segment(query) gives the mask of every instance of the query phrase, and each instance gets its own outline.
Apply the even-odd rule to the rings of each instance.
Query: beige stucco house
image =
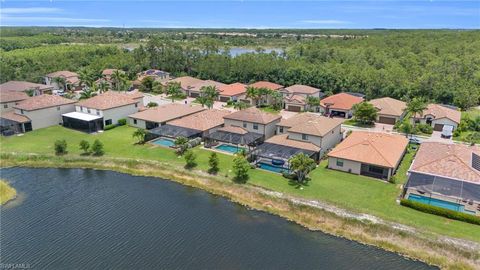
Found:
[[[282,116],[274,114],[265,112],[253,107],[245,109],[229,114],[224,117],[225,121],[225,126],[232,126],[241,127],[250,132],[258,133],[264,135],[264,139],[268,139],[276,134],[276,124],[280,122]]]
[[[452,126],[454,131],[460,123],[461,117],[461,112],[457,109],[452,108],[445,105],[435,104],[428,104],[426,111],[425,109],[421,115],[416,115],[411,118],[411,121],[417,123],[431,125],[435,131],[442,131],[443,127],[446,125]]]
[[[340,93],[325,98],[320,101],[320,112],[327,116],[332,116],[346,118],[351,118],[353,114],[353,106],[356,104],[361,103],[364,99],[361,97],[349,94],[350,93]]]
[[[130,115],[128,117],[128,124],[135,127],[139,128],[148,129],[152,129],[164,125],[168,122],[177,119],[196,113],[203,111],[205,108],[198,106],[193,106],[174,103],[164,105],[147,109]]]
[[[0,91],[0,112],[14,111],[14,106],[19,104],[19,102],[20,102],[29,98],[29,97],[25,92],[7,91]]]
[[[24,81],[9,81],[2,84],[0,84],[0,92],[4,93],[5,92],[22,92],[26,93],[30,91],[32,92],[31,95],[35,95],[50,94],[52,93],[53,87],[48,85],[41,84]]]
[[[293,85],[285,88],[284,93],[283,91],[284,97],[284,108],[289,111],[293,111],[297,112],[306,111],[310,109],[313,111],[319,111],[319,104],[313,108],[309,108],[307,102],[308,97],[315,97],[319,99],[324,95],[320,91],[320,89],[305,85],[300,85],[296,84],[298,85]]]
[[[401,121],[404,117],[406,113],[405,108],[406,110],[406,104],[405,102],[388,97],[383,97],[385,98],[380,98],[371,100],[367,103],[371,104],[378,110],[376,122],[386,124],[394,125],[397,121]]]

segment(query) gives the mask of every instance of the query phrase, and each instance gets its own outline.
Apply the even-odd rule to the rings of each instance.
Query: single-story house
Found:
[[[319,152],[320,157],[335,147],[343,138],[341,127],[343,120],[338,118],[331,118],[312,113],[301,113],[286,119],[282,119],[277,125],[277,134],[288,134],[288,139],[312,143],[320,148]]]
[[[353,110],[352,109],[354,105],[360,103],[364,100],[362,97],[354,95],[347,93],[340,93],[325,98],[320,101],[320,112],[327,116],[336,116],[346,118],[351,118],[353,114]]]
[[[128,116],[137,112],[143,108],[143,94],[137,91],[127,92],[128,93],[121,92],[109,91],[85,100],[82,100],[75,104],[75,113],[68,114],[64,114],[63,117],[64,126],[67,127],[81,130],[87,132],[95,132],[103,129],[104,126],[113,124],[117,124],[119,119],[126,119]]]
[[[20,102],[29,98],[29,97],[25,92],[7,91],[0,91],[0,112],[14,111],[13,106],[17,105]]]
[[[11,127],[17,132],[25,132],[56,125],[62,124],[62,114],[74,111],[75,110],[74,105],[75,101],[62,97],[54,95],[41,95],[37,96],[34,96],[20,102],[13,106],[14,110],[2,114],[1,117],[4,130],[6,126]]]
[[[266,81],[259,81],[249,85],[249,87],[260,89],[264,88],[273,91],[277,91],[281,93],[285,92],[284,91],[284,87],[285,86],[274,83]],[[249,104],[258,106],[263,105],[271,105],[273,101],[272,97],[268,95],[261,97],[258,101],[257,99],[257,104],[253,104],[253,103],[251,99],[245,99],[250,101]]]
[[[385,98],[380,98],[371,100],[367,103],[371,104],[378,110],[376,122],[386,124],[394,125],[398,121],[402,120],[406,113],[405,108],[406,110],[406,103],[402,101],[388,97],[383,97]]]
[[[48,85],[41,84],[23,81],[9,81],[2,84],[0,84],[0,92],[22,92],[26,93],[32,90],[32,94],[34,95],[51,94],[53,89],[53,87]]]
[[[224,116],[230,113],[228,110],[208,109],[177,119],[167,122],[165,125],[149,130],[149,133],[157,137],[167,137],[171,138],[184,137],[191,139],[191,138],[200,137],[202,138],[224,126]]]
[[[224,117],[225,121],[225,126],[234,126],[241,127],[245,129],[250,132],[258,133],[263,135],[265,140],[269,138],[276,134],[276,124],[280,122],[282,116],[274,114],[265,112],[254,107],[251,107],[246,109],[242,110],[229,114]]]
[[[148,129],[152,129],[164,125],[168,122],[177,119],[205,110],[205,108],[198,106],[193,106],[175,103],[171,103],[160,106],[147,109],[133,114],[128,116],[128,124],[135,127],[139,128]]]
[[[480,147],[461,144],[448,144],[437,142],[425,142],[422,143],[408,172],[408,180],[404,188],[404,197],[407,199],[474,215],[480,216]]]
[[[293,85],[285,88],[283,93],[284,95],[284,108],[289,111],[293,111],[298,112],[305,111],[311,109],[314,111],[318,111],[318,105],[314,108],[309,108],[307,102],[307,98],[311,96],[312,97],[320,98],[324,96],[320,89],[305,85],[300,85],[296,84],[298,85]]]
[[[424,110],[422,114],[418,115],[412,116],[411,121],[417,123],[431,125],[435,131],[442,131],[444,126],[452,126],[454,131],[460,123],[461,117],[461,112],[457,109],[446,105],[434,104],[429,104],[426,110]]]
[[[52,86],[55,90],[81,90],[81,87],[79,85],[80,81],[77,73],[69,71],[59,71],[51,73],[45,75],[44,81],[45,79],[45,84],[48,85]],[[55,83],[55,78],[63,78],[65,81],[65,85],[59,85],[56,81]]]
[[[159,83],[164,83],[170,80],[170,74],[167,72],[155,69],[148,69],[148,70],[140,72],[137,75],[137,79],[134,81],[132,83],[134,87],[139,87],[141,84],[144,78],[149,77],[156,81],[161,82]]]
[[[206,80],[195,84],[191,85],[188,91],[189,96],[195,98],[200,96],[201,94],[202,88],[205,87],[212,86],[216,88],[217,92],[219,92],[219,89],[223,86],[225,86],[225,84],[216,81],[210,80]]]
[[[408,144],[408,139],[402,135],[381,133],[377,132],[353,131],[348,137],[328,153],[328,168],[356,174],[368,176],[386,180],[390,179],[397,169],[406,151]]]
[[[223,86],[219,88],[219,101],[223,102],[234,101],[241,101],[250,104],[250,101],[245,99],[246,88],[245,84],[240,83],[236,82],[238,83],[227,84],[229,85],[223,85]]]
[[[170,83],[179,83],[181,88],[184,93],[188,96],[190,95],[190,90],[193,86],[202,82],[204,81],[190,76],[182,76],[184,77],[180,77],[173,79],[169,80],[166,84],[168,85]]]

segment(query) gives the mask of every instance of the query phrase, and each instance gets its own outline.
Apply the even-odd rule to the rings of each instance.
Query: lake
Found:
[[[35,269],[287,269],[434,269],[422,263],[406,259],[396,254],[319,232],[311,232],[298,225],[267,213],[251,210],[222,198],[194,188],[189,188],[173,182],[146,177],[137,177],[115,172],[77,169],[51,169],[9,168],[0,170],[1,177],[8,180],[19,194],[19,198],[1,208],[1,255],[2,263],[24,264]]]
[[[229,54],[234,57],[242,54],[249,53],[256,53],[256,51],[257,50],[253,49],[238,47],[233,47],[229,49]],[[284,53],[283,52],[284,50],[280,48],[267,48],[262,51],[265,53],[270,53],[274,51],[278,54]]]

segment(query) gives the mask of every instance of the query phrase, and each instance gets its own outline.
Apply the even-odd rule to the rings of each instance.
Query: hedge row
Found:
[[[441,216],[448,218],[465,222],[473,224],[480,225],[480,217],[469,214],[443,208],[426,204],[421,203],[406,199],[402,199],[400,202],[401,205],[415,209],[424,212]]]

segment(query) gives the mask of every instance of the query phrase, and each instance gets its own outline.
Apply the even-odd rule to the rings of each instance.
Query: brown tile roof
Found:
[[[202,87],[209,86],[214,86],[217,90],[218,92],[221,87],[226,86],[223,83],[211,80],[205,80],[207,81],[202,81],[198,83],[194,84],[190,86],[190,91],[193,91],[200,92]]]
[[[5,112],[0,115],[0,118],[6,119],[19,123],[26,123],[31,121],[27,116],[23,115],[17,114],[13,111],[8,111],[10,112]]]
[[[306,134],[322,137],[328,133],[333,129],[341,125],[344,119],[338,118],[332,118],[326,117],[311,113],[301,113],[286,119],[282,119],[282,121],[276,125],[280,126],[289,127],[288,131],[291,132]]]
[[[160,123],[166,122],[189,115],[195,113],[206,110],[200,106],[192,106],[181,104],[173,103],[171,104],[167,104],[162,106],[150,108],[134,114],[128,116],[131,118]]]
[[[51,73],[50,73],[45,76],[52,78],[58,77],[62,77],[66,79],[66,81],[73,84],[79,82],[78,74],[74,72],[68,71],[59,71]]]
[[[286,97],[285,100],[286,103],[295,103],[301,105],[306,105],[306,99],[303,95],[299,95],[293,94],[291,95]]]
[[[272,90],[277,90],[283,88],[284,86],[274,83],[266,81],[260,81],[253,83],[249,85],[249,86],[257,88],[266,88]]]
[[[471,146],[460,144],[447,144],[436,142],[424,142],[421,145],[419,150],[416,155],[410,171],[423,173],[457,179],[479,184],[480,184],[480,171],[478,171],[472,167],[472,154],[474,153],[480,156],[480,147],[476,146]]]
[[[232,113],[224,117],[225,119],[229,119],[248,122],[255,123],[263,124],[267,124],[277,120],[281,119],[281,116],[279,115],[274,114],[265,112],[260,110],[259,109],[254,107],[252,107]]]
[[[130,96],[130,95],[122,92],[108,91],[104,93],[78,102],[77,105],[80,106],[94,109],[103,110],[124,106],[137,103],[139,101],[135,100],[135,95]]]
[[[267,143],[277,144],[280,145],[287,146],[300,149],[310,150],[316,152],[320,151],[320,147],[319,147],[314,144],[310,142],[289,139],[288,134],[283,134],[281,135],[277,135],[272,137],[265,141]]]
[[[285,88],[286,91],[292,94],[302,94],[311,95],[316,94],[320,92],[320,89],[305,85],[300,85],[296,84]]]
[[[226,126],[219,129],[217,130],[232,133],[239,134],[243,135],[248,133],[249,132],[245,129],[241,127],[235,126]]]
[[[145,97],[144,96],[144,94],[137,89],[130,91],[125,93],[127,96],[133,99],[137,99]]]
[[[29,89],[36,89],[44,91],[45,90],[50,90],[54,87],[47,85],[34,83],[30,82],[22,81],[9,81],[0,85],[0,91],[3,92],[7,92],[12,91],[21,92],[25,91]]]
[[[353,106],[354,105],[363,101],[363,98],[355,96],[345,93],[340,93],[328,97],[323,99],[319,102],[322,107],[327,107],[328,104],[331,110],[332,109],[347,110],[351,110]]]
[[[225,96],[235,96],[240,95],[246,93],[246,85],[237,82],[232,84],[222,86],[219,90],[220,90],[220,95]]]
[[[188,89],[192,87],[194,85],[202,82],[204,81],[190,76],[182,76],[184,77],[179,77],[171,80],[168,82],[176,82],[180,83],[181,87],[184,89]]]
[[[4,103],[17,101],[21,101],[26,99],[29,97],[25,92],[7,91],[0,91],[0,103]]]
[[[102,71],[102,75],[106,76],[110,76],[117,70],[119,69],[106,69]],[[122,70],[119,70],[120,73],[126,73]]]
[[[391,168],[395,168],[401,159],[408,144],[408,140],[405,136],[401,135],[361,131],[354,131],[343,141],[332,150],[328,155],[329,157],[333,157],[381,166]]]
[[[379,110],[377,114],[396,116],[400,117],[403,114],[406,107],[406,103],[402,101],[388,97],[383,97],[385,98],[374,99],[369,101],[370,105],[371,104]]]
[[[76,103],[74,102],[76,101],[55,95],[44,94],[42,95],[30,97],[27,99],[14,106],[14,108],[20,109],[28,111],[36,110],[41,109],[58,106],[70,104]]]
[[[423,112],[422,117],[417,116],[415,117],[424,118],[428,115],[432,115],[436,119],[446,118],[451,120],[456,123],[459,124],[461,120],[461,112],[457,110],[449,108],[446,107],[438,104],[430,104],[426,107],[428,108]]]
[[[197,130],[204,131],[220,126],[224,124],[224,116],[230,113],[230,111],[225,110],[209,109],[181,118],[168,122],[168,124]]]

